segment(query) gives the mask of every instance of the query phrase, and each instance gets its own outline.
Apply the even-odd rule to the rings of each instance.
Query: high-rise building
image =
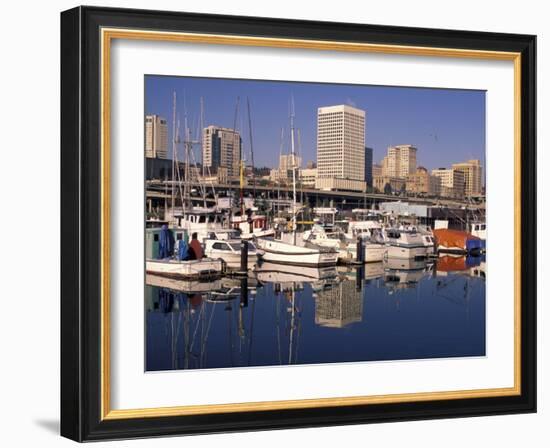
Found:
[[[405,145],[388,146],[386,158],[385,156],[382,163],[382,175],[385,176],[406,178],[408,175],[416,172],[416,164],[417,162],[416,158],[417,148],[409,144]]]
[[[440,190],[439,195],[443,197],[448,197],[458,199],[464,198],[465,194],[465,179],[464,174],[462,171],[455,169],[438,168],[433,170],[431,174],[440,179],[439,186]]]
[[[367,147],[365,147],[365,181],[368,186],[371,187],[373,186],[373,148]]]
[[[336,105],[318,108],[317,137],[317,158],[318,178],[338,178],[365,182],[365,130],[366,116],[365,111],[346,105]]]
[[[382,165],[378,164],[373,164],[372,167],[372,174],[373,178],[379,176],[377,177],[382,176]]]
[[[166,159],[168,156],[168,146],[167,123],[166,119],[157,115],[146,115],[145,120],[145,156],[148,158],[157,158]]]
[[[215,170],[220,167],[227,168],[227,173],[229,177],[239,177],[242,143],[240,135],[236,130],[211,125],[203,129],[203,144],[202,148],[203,152],[202,156],[203,162],[203,167]]]
[[[482,194],[482,169],[481,164],[479,160],[469,160],[465,162],[453,164],[452,167],[453,169],[458,170],[464,173],[465,188],[465,192],[466,196],[474,196]]]

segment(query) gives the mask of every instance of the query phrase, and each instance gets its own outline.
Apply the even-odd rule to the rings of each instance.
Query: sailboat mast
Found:
[[[176,153],[177,149],[176,136],[176,105],[177,95],[175,89],[173,92],[173,112],[172,135],[172,164],[171,187],[171,203],[172,221],[174,221],[175,193],[175,173]]]
[[[293,244],[296,244],[296,182],[295,161],[296,155],[295,157],[294,124],[294,101],[292,96],[291,101],[290,121],[291,131],[291,156],[292,172],[293,194],[293,204],[292,217],[293,239]]]

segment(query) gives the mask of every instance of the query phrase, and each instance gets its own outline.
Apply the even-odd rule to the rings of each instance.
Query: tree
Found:
[[[392,188],[390,184],[388,183],[386,183],[384,187],[384,194],[389,195],[393,194],[392,193]]]

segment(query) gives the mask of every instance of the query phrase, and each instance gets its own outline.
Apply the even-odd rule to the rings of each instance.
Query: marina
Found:
[[[155,115],[146,116],[146,134],[152,138],[145,166],[145,284],[146,367],[148,371],[418,359],[485,355],[485,291],[487,251],[484,192],[481,187],[481,165],[478,159],[431,171],[416,164],[417,147],[411,144],[388,146],[379,174],[373,175],[372,149],[365,146],[365,111],[345,104],[317,108],[317,160],[302,168],[302,130],[298,127],[293,94],[289,96],[287,122],[280,132],[279,167],[268,169],[255,166],[253,117],[248,96],[244,114],[237,96],[231,128],[206,124],[203,98],[195,117],[188,116],[186,100],[180,110],[176,90],[172,92],[171,160],[168,156],[168,122]],[[165,148],[155,149],[155,139],[166,135]]]

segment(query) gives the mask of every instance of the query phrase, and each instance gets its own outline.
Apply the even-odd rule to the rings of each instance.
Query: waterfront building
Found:
[[[416,172],[407,176],[406,183],[406,190],[411,193],[418,194],[422,194],[430,196],[438,196],[440,192],[439,183],[440,185],[440,178],[430,174],[426,168],[421,166],[417,168]]]
[[[373,179],[378,176],[382,176],[382,165],[378,164],[373,164],[372,167],[372,175]]]
[[[457,199],[463,199],[465,195],[465,180],[464,173],[460,170],[454,169],[439,168],[432,170],[431,174],[440,179],[439,187],[440,189],[439,196]]]
[[[351,280],[346,279],[339,283],[315,293],[315,323],[320,326],[334,328],[342,328],[353,323],[362,322],[363,312],[363,299],[361,290],[356,287],[356,282]]]
[[[372,187],[373,185],[373,148],[367,147],[365,147],[365,181],[367,185],[367,186]]]
[[[406,187],[406,179],[400,177],[390,176],[374,176],[373,181],[373,187],[381,193],[393,193],[403,191]]]
[[[365,111],[346,105],[336,105],[318,108],[317,135],[317,182],[321,179],[344,179],[364,183],[365,179],[365,130],[366,116]]]
[[[158,115],[146,115],[145,120],[145,157],[150,158],[168,159],[168,142],[167,123],[166,119]]]
[[[478,196],[482,194],[482,169],[480,161],[476,159],[472,159],[465,162],[453,164],[452,168],[459,171],[464,172],[465,190],[465,196]]]
[[[309,187],[314,188],[316,183],[317,175],[317,168],[307,168],[305,169],[300,169],[299,172],[299,180],[300,184],[306,187]]]
[[[387,154],[384,158],[382,164],[382,175],[385,176],[405,178],[409,175],[415,173],[417,161],[417,148],[409,144],[402,145],[390,146],[387,150]]]
[[[210,125],[203,129],[202,150],[203,167],[207,168],[216,169],[220,167],[227,168],[229,178],[235,178],[239,176],[242,145],[242,140],[239,132],[233,129]]]

